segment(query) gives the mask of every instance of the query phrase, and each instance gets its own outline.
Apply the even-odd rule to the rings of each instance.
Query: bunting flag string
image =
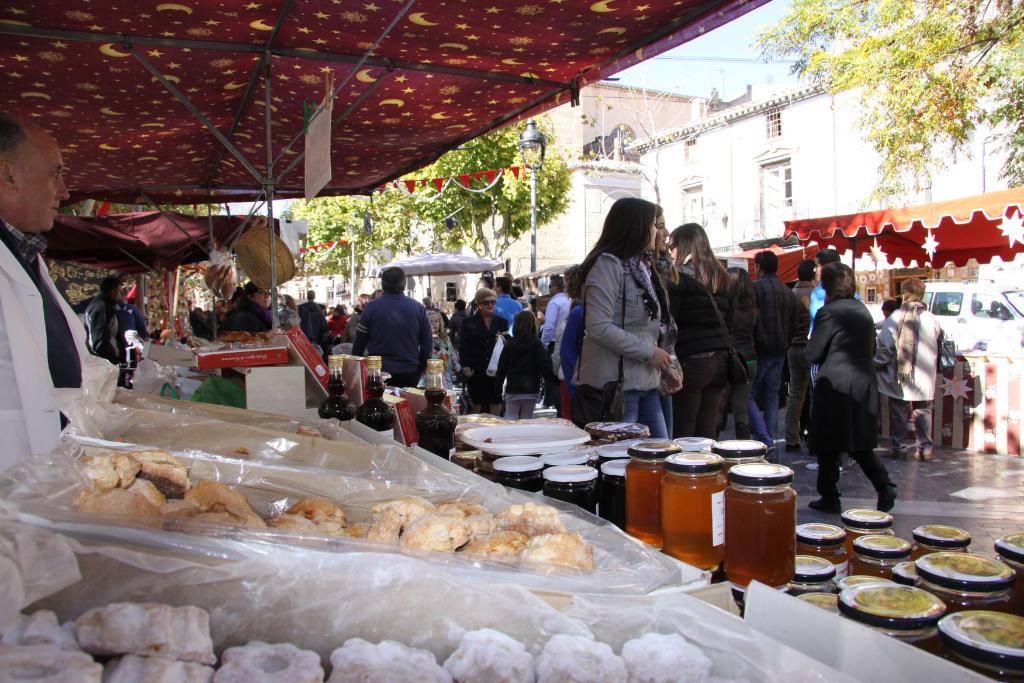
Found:
[[[450,185],[454,184],[467,191],[479,193],[487,191],[492,188],[505,173],[511,173],[515,179],[519,179],[522,168],[517,165],[504,168],[488,170],[452,176],[427,179],[411,179],[392,181],[376,188],[380,192],[396,189],[411,195],[420,189],[432,185],[439,194],[444,192]],[[470,184],[474,181],[478,182],[487,181],[486,187],[479,189],[473,189]]]
[[[339,245],[347,244],[347,240],[338,240],[325,243],[299,248],[299,254],[307,253],[311,252],[316,253],[326,250],[325,254],[331,251]]]

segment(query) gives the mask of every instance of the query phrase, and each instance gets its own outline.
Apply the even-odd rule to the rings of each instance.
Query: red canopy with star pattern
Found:
[[[765,0],[528,0],[186,0],[182,2],[123,0],[7,0],[0,9],[0,83],[4,97],[3,108],[34,121],[60,140],[74,200],[88,197],[138,203],[143,193],[153,201],[183,204],[254,197],[267,173],[265,83],[270,86],[272,172],[278,196],[295,197],[303,194],[303,163],[284,173],[303,150],[303,104],[322,100],[326,73],[333,72],[338,92],[333,106],[332,179],[321,194],[368,193],[381,184],[430,163],[442,153],[492,129],[570,101],[579,88],[685,42],[762,4]],[[199,113],[238,149],[229,152],[195,114]],[[196,109],[193,113],[169,89],[177,89]]]

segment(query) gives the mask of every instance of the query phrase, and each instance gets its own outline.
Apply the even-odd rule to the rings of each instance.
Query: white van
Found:
[[[976,350],[997,353],[1020,353],[1024,344],[1024,291],[1004,288],[992,283],[978,282],[938,282],[927,282],[924,302],[932,314],[936,316],[947,337],[955,340],[958,350]]]

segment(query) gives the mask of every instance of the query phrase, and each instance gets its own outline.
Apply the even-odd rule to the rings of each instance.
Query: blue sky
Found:
[[[790,63],[763,63],[754,45],[756,36],[761,29],[777,22],[790,7],[790,0],[772,0],[766,4],[727,24],[692,41],[615,75],[621,84],[705,97],[709,95],[712,88],[717,88],[724,99],[730,99],[744,93],[746,85],[771,84],[782,86],[797,85],[798,79],[789,73]]]

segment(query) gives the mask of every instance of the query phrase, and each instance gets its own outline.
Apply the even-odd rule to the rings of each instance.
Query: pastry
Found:
[[[428,501],[414,496],[409,496],[374,505],[371,510],[371,524],[378,518],[388,512],[392,512],[397,515],[402,528],[418,517],[433,513],[437,511],[436,507]]]
[[[174,499],[166,502],[161,508],[161,514],[166,518],[190,517],[198,514],[202,512],[202,508],[199,504],[192,500]]]
[[[261,518],[253,511],[244,495],[222,484],[206,480],[201,480],[185,494],[184,500],[197,504],[202,513],[229,513],[238,523],[246,526],[261,527],[265,526]]]
[[[308,426],[304,425],[300,425],[297,430],[297,434],[322,438],[323,436],[322,432],[318,429]]]
[[[384,544],[397,544],[402,530],[402,515],[396,509],[384,509],[378,513],[368,526],[365,539],[372,542]]]
[[[39,610],[30,615],[17,615],[14,621],[3,634],[0,641],[4,645],[50,645],[66,651],[80,651],[73,628],[66,628],[59,624],[55,613],[48,610]]]
[[[114,488],[127,488],[132,484],[141,466],[127,455],[111,451],[109,455],[83,456],[81,460],[84,472],[91,482],[94,488],[100,490],[108,490]]]
[[[342,647],[333,651],[330,657],[332,672],[327,683],[407,683],[411,681],[418,683],[454,683],[447,671],[438,665],[433,654],[427,651],[411,648],[397,642],[386,640],[375,645],[358,638],[347,640]]]
[[[347,522],[345,513],[338,505],[327,499],[315,497],[308,497],[297,502],[287,510],[287,514],[300,515],[317,524],[325,523],[334,524],[344,528]]]
[[[455,515],[467,518],[479,515],[489,515],[489,511],[481,505],[473,503],[468,503],[460,501],[445,501],[437,505],[437,512],[441,514],[446,514]]]
[[[219,526],[235,526],[262,529],[266,527],[266,523],[260,518],[253,513],[248,514],[227,510],[215,512],[203,512],[184,518],[180,518],[183,523],[187,526],[189,522],[194,523],[218,525]]]
[[[529,502],[524,504],[513,505],[496,515],[497,526],[499,530],[507,530],[518,531],[529,536],[560,533],[565,532],[566,529],[560,518],[559,510],[550,506]]]
[[[500,632],[490,629],[482,629],[465,633],[459,646],[445,662],[444,667],[457,683],[533,683],[534,678],[533,658],[523,644]]]
[[[157,450],[131,452],[131,457],[140,467],[137,477],[151,481],[161,493],[168,498],[183,498],[190,486],[187,467],[165,451]]]
[[[104,491],[94,490],[81,492],[75,499],[73,503],[74,508],[82,512],[106,515],[115,515],[129,517],[136,519],[158,519],[161,513],[160,505],[154,504],[142,487],[136,489],[126,489],[116,488]]]
[[[369,525],[360,523],[351,524],[342,530],[342,535],[352,538],[365,539],[367,536],[369,529]]]
[[[566,681],[577,683],[621,683],[627,680],[626,667],[621,657],[617,656],[607,644],[594,641],[581,636],[558,634],[549,640],[536,662],[537,683],[562,683]]]
[[[173,607],[169,605],[150,603],[115,603],[86,612],[74,622],[79,643],[83,650],[92,654],[105,656],[129,654],[144,655],[158,655],[175,659],[211,664],[215,662],[209,628],[209,618],[206,611],[193,606]]]
[[[0,683],[100,683],[104,668],[84,652],[69,652],[50,645],[31,645],[25,646],[5,645],[0,647]]]
[[[497,529],[497,522],[492,514],[487,513],[475,515],[468,517],[463,520],[469,527],[473,537],[486,536],[491,534]]]
[[[475,538],[461,551],[467,554],[488,556],[494,559],[509,560],[517,559],[528,544],[530,539],[526,535],[516,531],[500,531],[487,536]]]
[[[713,665],[710,659],[698,648],[688,642],[678,634],[665,635],[654,633],[649,633],[624,643],[621,654],[629,675],[629,683],[704,683],[710,675]]]
[[[323,683],[324,674],[319,657],[315,652],[300,649],[289,643],[272,644],[254,641],[242,646],[228,648],[222,655],[221,665],[213,679],[214,683]]]
[[[198,663],[181,661],[156,656],[152,657],[134,655],[112,658],[107,664],[104,673],[103,683],[212,683],[214,674],[213,667]]]
[[[448,516],[436,514],[420,517],[409,524],[401,535],[400,544],[405,547],[413,549],[440,552],[453,552],[468,543],[471,537],[470,529],[465,521]]]
[[[271,528],[302,533],[320,533],[319,528],[317,524],[300,515],[286,514],[267,519],[267,526]]]
[[[587,543],[576,533],[559,533],[532,537],[520,558],[525,562],[541,563],[576,569],[592,571],[595,567],[592,547]]]
[[[161,508],[166,502],[166,498],[152,482],[138,477],[126,490],[142,496],[157,508]]]

